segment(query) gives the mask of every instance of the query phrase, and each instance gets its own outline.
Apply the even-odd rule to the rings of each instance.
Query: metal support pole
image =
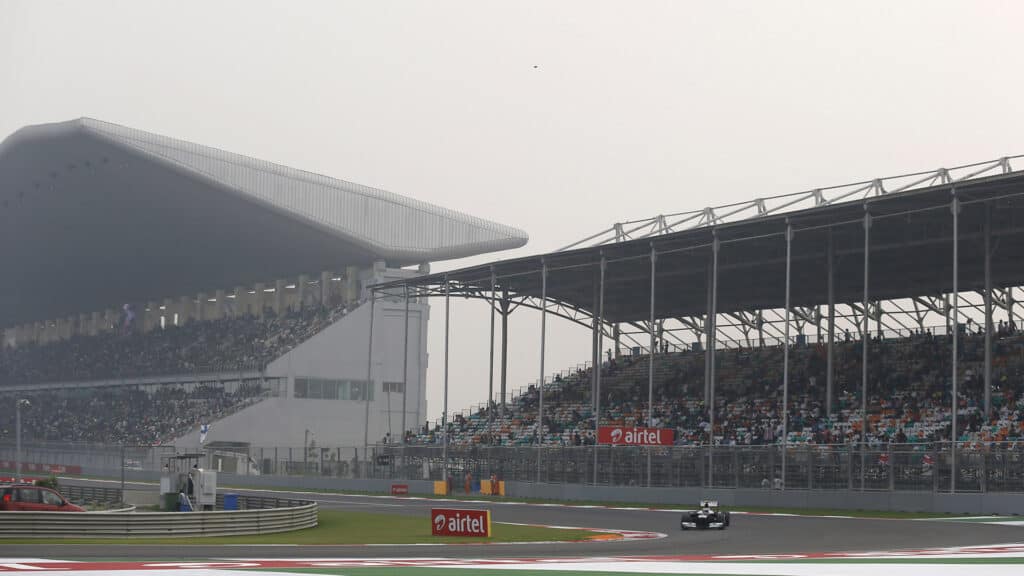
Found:
[[[449,347],[450,303],[450,289],[447,274],[445,274],[444,279],[445,314],[444,327],[444,348],[443,371],[443,401],[442,424],[442,436],[443,440],[442,457],[443,462],[442,471],[443,475],[442,479],[445,483],[446,491],[446,495],[449,487],[448,460],[447,456],[448,446],[448,429],[447,425],[448,405],[449,379]]]
[[[120,447],[121,465],[120,483],[121,497],[121,502],[124,503],[125,487],[126,463],[126,448],[123,442]]]
[[[827,252],[827,262],[828,320],[827,353],[826,394],[826,413],[828,417],[832,418],[834,391],[834,352],[835,330],[835,305],[834,282],[834,250],[832,229],[829,228]]]
[[[951,460],[951,477],[950,492],[954,494],[956,490],[957,466],[956,460],[958,420],[958,343],[959,335],[958,304],[959,300],[958,295],[958,217],[960,209],[959,202],[954,188],[951,206],[953,219],[953,260],[952,264],[953,274],[952,294],[953,298],[952,335],[952,401]]]
[[[713,295],[713,273],[714,261],[712,256],[711,260],[708,264],[707,285],[706,289],[707,293],[707,314],[704,323],[704,362],[705,366],[704,383],[704,398],[705,406],[710,406],[711,388],[711,377],[712,329],[711,330],[713,303],[712,301]]]
[[[782,470],[781,474],[782,486],[783,491],[786,485],[786,472],[788,437],[788,401],[789,367],[790,331],[790,306],[791,284],[791,243],[793,234],[791,225],[787,224],[786,233],[786,265],[785,294],[785,317],[784,338],[783,393],[782,420],[783,425],[782,438]]]
[[[488,377],[488,408],[489,420],[494,421],[494,411],[491,406],[494,400],[493,388],[494,382],[494,351],[495,329],[495,318],[497,302],[495,298],[496,294],[496,276],[492,265],[491,272],[491,277],[490,322],[489,370]]]
[[[984,396],[985,424],[989,422],[991,418],[992,362],[993,309],[992,302],[991,255],[991,206],[986,203],[985,208],[984,249],[984,279],[985,287],[984,299],[985,315],[984,368]]]
[[[20,398],[15,400],[16,410],[16,451],[15,482],[20,482],[22,478],[21,474],[22,466],[21,424],[21,409],[23,402],[28,402]]]
[[[508,326],[509,304],[507,291],[503,291],[503,296],[501,302],[501,330],[502,334],[501,347],[501,369],[500,382],[501,410],[503,417],[506,413],[507,390],[508,346]]]
[[[546,320],[546,313],[547,305],[546,298],[547,276],[547,263],[542,260],[542,297],[541,320],[540,351],[540,376],[538,386],[538,396],[539,400],[538,407],[537,432],[537,482],[541,482],[541,476],[543,433],[543,401],[545,373]]]
[[[407,403],[408,379],[409,330],[410,308],[409,288],[407,283],[404,287],[404,297],[405,301],[404,314],[403,364],[403,379],[401,433],[401,443],[404,447],[407,429]]]
[[[650,262],[651,277],[650,290],[650,317],[649,330],[650,336],[649,359],[648,382],[648,410],[647,427],[654,427],[653,416],[653,394],[654,372],[656,345],[655,326],[655,308],[656,266],[657,254],[653,242],[651,245]],[[650,447],[647,447],[647,487],[651,486],[652,467]]]
[[[863,304],[862,355],[862,388],[861,392],[862,400],[861,404],[862,424],[861,442],[860,451],[861,456],[860,487],[862,492],[865,488],[865,473],[868,419],[867,414],[868,357],[868,352],[870,344],[869,327],[869,299],[870,293],[869,288],[870,238],[871,216],[869,212],[865,211],[864,220],[864,271]]]
[[[375,307],[375,293],[370,289],[370,308],[369,312],[370,316],[369,325],[367,371],[367,381],[363,391],[364,397],[364,444],[363,459],[367,461],[368,455],[368,444],[370,404],[370,393],[374,385],[372,376],[373,341],[374,329]],[[366,477],[367,470],[367,466],[362,466],[363,476]]]
[[[593,473],[595,486],[598,482],[598,449],[599,445],[598,438],[599,436],[601,399],[600,395],[601,379],[601,362],[595,367],[596,373],[594,432],[594,468]],[[602,353],[603,343],[603,326],[604,318],[603,314],[605,285],[606,259],[602,253],[600,264],[599,294],[598,309],[598,346],[599,360]]]
[[[708,334],[710,360],[708,378],[709,376],[709,401],[707,407],[709,415],[708,470],[708,486],[713,488],[714,470],[713,464],[714,454],[715,401],[716,368],[715,361],[715,346],[717,338],[718,270],[718,259],[720,244],[717,234],[717,230],[713,230],[711,289],[711,307],[708,318],[710,323]]]

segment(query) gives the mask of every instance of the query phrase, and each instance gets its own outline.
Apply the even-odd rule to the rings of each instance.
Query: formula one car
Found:
[[[682,530],[695,529],[705,529],[714,528],[723,530],[730,525],[730,516],[728,511],[718,510],[718,501],[701,501],[698,510],[687,511],[683,513],[680,524]]]

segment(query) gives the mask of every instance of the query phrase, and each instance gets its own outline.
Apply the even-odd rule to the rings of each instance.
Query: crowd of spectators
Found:
[[[952,436],[950,339],[922,332],[900,339],[868,339],[867,442],[871,444],[948,441]],[[537,428],[539,392],[531,385],[504,408],[491,405],[465,415],[455,415],[449,425],[449,443],[516,446],[535,444],[539,432],[545,444],[594,445],[594,406],[590,368],[559,376],[545,387],[543,423]],[[834,345],[834,386],[831,416],[826,401],[827,352],[824,345],[794,345],[790,350],[787,440],[793,444],[841,444],[861,441],[862,342],[845,340]],[[783,350],[782,346],[724,349],[716,354],[714,442],[719,445],[765,445],[783,441]],[[984,413],[984,335],[962,332],[959,339],[957,441],[1024,441],[1024,338],[1009,325],[1001,326],[994,341],[991,413]],[[655,385],[651,426],[673,429],[677,445],[705,445],[712,437],[711,422],[704,398],[704,354],[700,352],[661,352],[655,355]],[[601,426],[643,426],[647,425],[649,356],[612,358],[602,364]],[[439,425],[406,434],[407,442],[429,444],[442,441]]]
[[[78,442],[148,446],[166,443],[204,424],[214,422],[263,398],[268,392],[256,382],[227,387],[220,385],[185,386],[181,385],[117,386],[81,388],[12,393],[0,393],[0,401],[11,407],[15,398],[29,400],[29,407],[22,411],[22,438],[34,442]],[[13,410],[0,411],[0,441],[13,441],[15,436],[15,415]]]
[[[346,309],[339,307],[328,309],[314,307],[290,312],[278,316],[268,309],[263,317],[245,316],[188,322],[180,326],[173,325],[144,332],[134,329],[105,331],[96,335],[77,335],[65,340],[41,344],[26,344],[15,347],[0,347],[0,385],[101,380],[107,379],[261,368],[332,323],[345,313]]]

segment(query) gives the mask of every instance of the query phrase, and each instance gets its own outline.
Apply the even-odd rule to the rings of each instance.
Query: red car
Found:
[[[71,512],[84,512],[84,509],[67,501],[61,494],[53,489],[24,484],[0,485],[0,511],[48,511]]]

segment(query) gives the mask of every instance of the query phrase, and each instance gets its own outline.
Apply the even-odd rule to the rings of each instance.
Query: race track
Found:
[[[570,507],[566,506],[464,502],[446,505],[468,508],[490,508],[495,523],[504,522],[659,532],[668,536],[657,539],[541,544],[415,546],[405,545],[367,546],[319,546],[109,545],[0,544],[0,557],[25,556],[80,559],[97,558],[125,560],[238,558],[415,557],[474,558],[607,556],[716,555],[789,554],[880,551],[1024,542],[1024,527],[944,521],[866,519],[736,514],[729,530],[679,531],[679,511]],[[282,497],[314,499],[325,509],[419,515],[427,522],[430,507],[440,505],[436,500],[291,492],[277,492]],[[262,494],[266,492],[235,490],[241,494]]]

